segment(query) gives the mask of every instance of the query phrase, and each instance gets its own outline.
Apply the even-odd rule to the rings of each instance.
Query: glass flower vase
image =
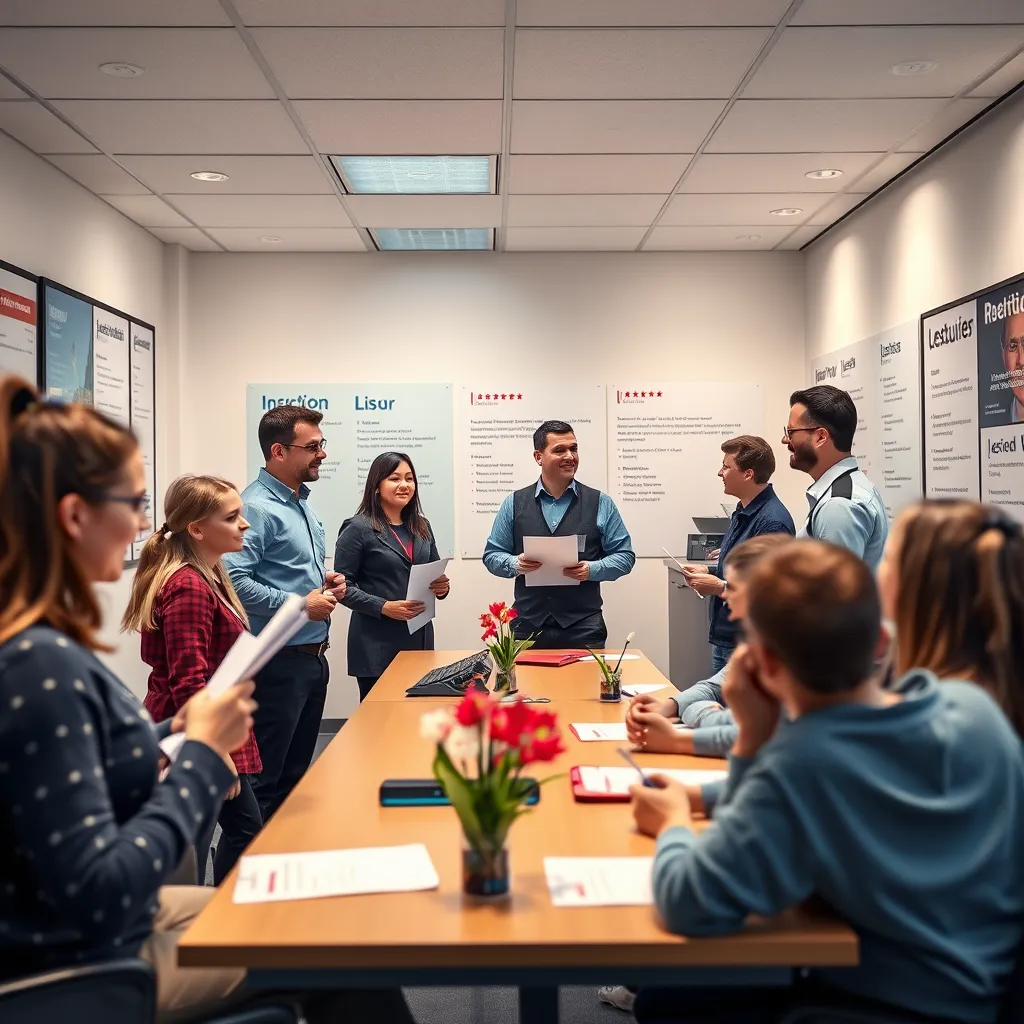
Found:
[[[505,668],[500,666],[496,667],[493,691],[497,694],[506,695],[516,693],[518,689],[517,685],[516,670],[515,663],[509,667]]]
[[[481,899],[496,900],[509,896],[510,888],[510,861],[508,849],[505,845],[486,841],[473,845],[463,835],[462,852],[462,891],[467,896]]]

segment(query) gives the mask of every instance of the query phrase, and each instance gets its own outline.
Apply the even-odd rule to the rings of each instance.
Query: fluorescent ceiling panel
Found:
[[[489,156],[331,156],[347,190],[354,194],[494,194],[496,158]]]
[[[402,250],[491,250],[493,246],[493,230],[488,228],[434,229],[377,229],[373,233],[380,248],[385,251]]]

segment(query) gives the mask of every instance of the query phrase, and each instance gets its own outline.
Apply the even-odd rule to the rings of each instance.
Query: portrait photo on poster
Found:
[[[979,325],[978,348],[978,412],[980,429],[1024,422],[1024,276],[981,296],[978,300]]]

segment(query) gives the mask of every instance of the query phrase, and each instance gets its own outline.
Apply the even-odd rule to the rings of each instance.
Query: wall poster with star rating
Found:
[[[329,445],[319,481],[311,485],[310,504],[326,528],[328,558],[333,556],[335,541],[342,522],[354,514],[362,498],[367,474],[374,457],[389,450],[408,454],[415,466],[423,512],[431,523],[440,557],[454,554],[454,484],[451,404],[452,384],[435,383],[302,383],[252,383],[247,387],[247,480],[253,480],[264,462],[258,441],[258,423],[266,411],[280,404],[298,404],[322,413],[321,429]]]
[[[519,388],[503,387],[499,386],[462,387],[457,402],[458,429],[464,482],[460,510],[460,548],[462,557],[480,558],[497,512],[504,498],[515,490],[537,481],[539,471],[533,456],[533,433],[544,420],[559,419],[572,424],[579,442],[580,458],[578,477],[582,483],[601,490],[607,490],[607,438],[605,420],[605,389],[604,385],[532,384]]]
[[[664,557],[663,547],[677,554],[685,553],[687,535],[696,532],[692,517],[719,517],[731,514],[736,500],[725,496],[717,473],[722,463],[721,443],[744,432],[764,436],[764,416],[760,386],[753,383],[655,383],[610,385],[607,390],[607,420],[609,463],[609,493],[615,500],[639,557]]]

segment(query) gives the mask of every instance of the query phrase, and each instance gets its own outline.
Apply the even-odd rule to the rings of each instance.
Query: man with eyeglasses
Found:
[[[305,595],[309,623],[256,675],[257,710],[254,716],[254,730],[264,770],[252,785],[265,821],[276,811],[312,762],[325,702],[329,673],[326,657],[330,616],[346,589],[344,576],[325,570],[326,542],[323,524],[308,505],[309,483],[318,481],[327,443],[320,430],[322,414],[299,405],[278,405],[263,415],[257,431],[266,465],[242,493],[244,517],[251,523],[240,552],[223,556],[230,578],[249,617],[251,631],[257,635],[291,594]]]
[[[851,550],[875,570],[880,562],[888,534],[888,516],[880,494],[860,468],[856,457],[851,454],[857,423],[857,410],[849,393],[830,385],[820,385],[794,392],[790,397],[791,410],[782,440],[790,452],[790,466],[810,475],[813,482],[806,490],[810,514],[797,536],[823,540]]]
[[[1004,367],[1007,372],[1009,384],[1013,397],[1010,409],[1010,423],[1024,422],[1024,312],[1007,317],[1004,326],[1002,340],[1002,358]]]

